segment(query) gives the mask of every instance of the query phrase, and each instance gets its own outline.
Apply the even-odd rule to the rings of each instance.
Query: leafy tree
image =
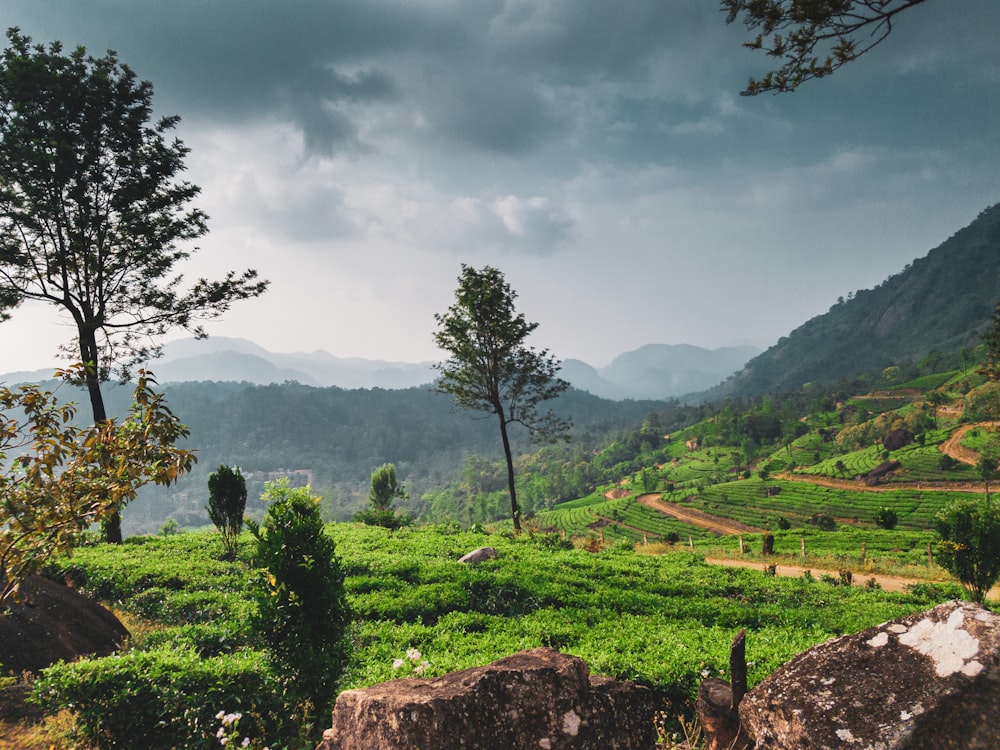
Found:
[[[508,431],[509,424],[517,423],[528,429],[532,439],[553,442],[565,436],[570,425],[550,411],[540,415],[537,410],[539,403],[557,397],[567,389],[569,384],[556,376],[560,364],[546,350],[538,351],[526,344],[527,337],[538,328],[538,323],[530,323],[513,308],[516,295],[498,269],[487,266],[479,270],[463,264],[455,302],[445,314],[434,315],[440,329],[434,335],[435,343],[451,355],[447,361],[434,366],[442,374],[435,387],[437,391],[451,395],[460,408],[495,414],[498,420],[507,467],[507,480],[514,531],[521,531],[520,513],[515,486],[515,473]]]
[[[842,66],[856,59],[882,42],[891,33],[896,15],[925,1],[914,0],[721,0],[729,24],[740,18],[755,37],[743,45],[750,49],[764,51],[768,56],[782,61],[781,66],[758,79],[751,78],[742,95],[754,95],[769,91],[777,93],[793,91],[806,81],[826,77]],[[867,31],[867,37],[859,41],[859,33]]]
[[[893,509],[885,507],[880,507],[876,512],[874,518],[876,523],[879,527],[887,530],[891,530],[895,528],[898,522],[898,513]]]
[[[209,499],[207,510],[211,520],[221,534],[226,558],[236,560],[238,538],[243,526],[243,519],[247,498],[246,482],[239,468],[231,468],[223,463],[217,471],[210,474],[208,479]]]
[[[152,377],[140,370],[131,410],[120,424],[109,419],[84,429],[73,424],[75,405],[59,403],[52,393],[28,384],[13,390],[0,386],[0,598],[0,604],[18,591],[20,584],[52,556],[70,549],[90,525],[102,521],[124,502],[134,498],[139,487],[149,483],[169,484],[191,469],[196,459],[192,452],[175,447],[175,442],[189,434],[165,405],[162,395],[151,391]],[[75,370],[56,374],[73,377]]]
[[[997,302],[991,319],[992,324],[989,330],[982,335],[982,340],[986,348],[986,360],[980,371],[993,381],[1000,380],[1000,302]]]
[[[174,266],[192,254],[183,245],[207,233],[205,214],[188,206],[200,188],[178,179],[188,150],[179,140],[167,140],[179,117],[166,117],[152,123],[152,84],[140,81],[111,51],[99,59],[88,55],[82,46],[65,55],[59,42],[35,46],[14,27],[7,32],[9,44],[0,57],[0,321],[10,317],[10,310],[28,299],[53,304],[71,317],[75,327],[74,342],[63,349],[86,366],[79,379],[87,386],[95,424],[108,418],[100,385],[114,374],[127,380],[133,367],[159,354],[158,337],[175,326],[205,336],[199,321],[218,317],[235,301],[260,295],[268,285],[252,270],[229,273],[219,282],[200,279],[185,290]],[[117,512],[107,519],[108,541],[122,541]]]
[[[989,502],[990,498],[989,483],[1000,476],[1000,470],[998,470],[998,460],[990,456],[980,455],[976,463],[976,469],[984,483],[985,495],[986,502]]]
[[[369,494],[370,508],[355,515],[354,520],[365,524],[394,529],[407,525],[412,525],[413,521],[410,517],[396,513],[392,506],[394,500],[406,500],[408,496],[403,486],[398,483],[394,464],[388,463],[377,468],[371,475],[371,486]]]
[[[940,536],[938,561],[950,572],[961,581],[976,602],[982,603],[990,589],[1000,576],[1000,511],[991,501],[972,498],[964,498],[950,502],[936,517],[937,529]]]
[[[348,662],[350,613],[344,589],[344,578],[333,540],[325,534],[320,516],[319,501],[308,488],[291,488],[286,479],[266,483],[262,499],[271,503],[261,524],[247,523],[257,542],[255,563],[264,572],[256,591],[256,609],[251,619],[252,629],[287,680],[286,691],[298,699],[304,725],[312,724],[331,709],[338,682]]]

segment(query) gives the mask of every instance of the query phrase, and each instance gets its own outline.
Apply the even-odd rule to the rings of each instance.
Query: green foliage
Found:
[[[690,715],[702,669],[721,676],[728,669],[728,647],[737,629],[750,630],[751,687],[799,652],[829,638],[922,610],[952,594],[932,588],[907,594],[817,584],[707,565],[697,555],[681,552],[656,557],[637,554],[618,544],[598,554],[570,548],[554,534],[492,534],[488,540],[500,556],[474,567],[458,562],[460,555],[483,544],[483,536],[450,526],[389,529],[338,523],[324,529],[342,560],[345,594],[357,618],[352,638],[356,654],[343,676],[341,688],[363,687],[401,676],[392,663],[413,648],[429,663],[422,676],[432,677],[486,663],[526,648],[548,645],[585,658],[594,674],[638,680],[672,703],[670,712]],[[96,732],[113,732],[119,747],[132,747],[149,736],[149,747],[217,747],[212,718],[218,710],[243,712],[240,730],[255,738],[316,746],[297,722],[301,696],[289,691],[290,675],[278,661],[250,650],[246,592],[255,573],[241,563],[219,560],[213,531],[130,540],[120,547],[101,545],[80,548],[53,573],[70,576],[88,593],[100,592],[122,609],[176,622],[181,611],[195,618],[194,594],[219,593],[214,613],[195,624],[167,625],[136,640],[128,654],[60,666],[51,673],[55,689],[44,688],[47,707],[74,708]],[[844,530],[835,535],[811,530],[775,533],[776,553],[797,552],[801,535],[810,548],[837,551],[867,543],[870,555],[901,546],[918,557],[926,545],[927,533]],[[746,541],[759,546],[760,538],[747,534]]]
[[[526,344],[526,340],[538,327],[538,323],[528,323],[523,314],[515,313],[514,302],[516,295],[498,269],[487,266],[480,271],[463,264],[455,301],[446,313],[434,315],[439,328],[434,335],[435,343],[450,355],[448,361],[434,365],[441,375],[435,387],[439,392],[451,395],[459,408],[493,414],[498,418],[507,467],[511,514],[515,530],[521,530],[520,509],[517,499],[513,460],[507,428],[513,422],[526,427],[534,440],[553,442],[565,437],[569,428],[569,422],[556,416],[552,410],[540,415],[537,408],[541,402],[557,398],[570,384],[556,376],[560,365],[546,350],[538,351]]]
[[[992,380],[969,392],[965,397],[963,416],[967,421],[974,422],[994,421],[1000,419],[1000,382]]]
[[[365,524],[394,529],[413,524],[413,518],[398,513],[391,507],[394,500],[407,500],[407,494],[403,486],[397,481],[395,464],[387,463],[379,467],[372,473],[369,497],[370,508],[355,515],[354,520]]]
[[[970,593],[974,601],[982,603],[987,593],[1000,576],[1000,509],[992,503],[975,498],[962,498],[954,501],[945,507],[937,517],[938,532],[941,538],[938,558],[941,565],[958,578]]]
[[[882,506],[875,512],[874,520],[879,527],[887,530],[891,530],[895,528],[898,522],[898,513],[893,509]]]
[[[127,417],[119,424],[111,420],[83,429],[71,423],[76,408],[70,404],[59,404],[51,393],[31,384],[12,390],[0,386],[0,585],[0,605],[17,590],[21,583],[54,555],[74,547],[89,526],[107,519],[122,505],[134,498],[139,487],[149,483],[168,484],[190,469],[196,459],[192,452],[175,447],[176,442],[189,434],[164,404],[162,395],[152,392],[150,379],[143,371],[134,392],[134,402]],[[8,452],[25,450],[8,462],[4,460]]]
[[[288,730],[289,708],[272,686],[279,679],[261,653],[243,652],[208,658],[190,649],[170,646],[146,651],[132,650],[112,658],[87,659],[74,663],[60,663],[46,669],[34,684],[33,699],[52,709],[73,706],[82,736],[102,750],[140,748],[164,750],[180,747],[192,750],[207,750],[218,747],[214,716],[219,710],[242,711],[247,720],[241,728],[247,736],[263,738],[280,736]]]
[[[349,658],[348,634],[350,614],[344,591],[344,575],[335,552],[335,542],[323,532],[317,498],[306,488],[290,488],[287,478],[266,484],[265,499],[271,504],[261,526],[251,525],[257,544],[254,563],[262,570],[255,593],[257,608],[252,617],[252,628],[284,677],[287,692],[301,698],[303,715],[310,720],[325,715],[332,706],[337,684]]]
[[[207,508],[210,519],[220,533],[222,538],[226,557],[232,560],[236,559],[238,551],[238,539],[242,529],[247,497],[246,482],[239,468],[232,468],[222,463],[217,471],[208,476],[209,500]]]
[[[68,349],[78,353],[85,366],[78,379],[87,384],[95,424],[107,418],[100,385],[114,371],[125,380],[135,365],[150,360],[160,349],[151,342],[175,326],[201,334],[200,320],[219,316],[235,300],[257,296],[267,287],[252,270],[213,282],[201,279],[184,292],[174,266],[192,253],[182,245],[207,233],[204,212],[187,207],[200,188],[179,179],[188,149],[168,136],[179,120],[169,116],[152,123],[152,84],[141,81],[112,51],[97,59],[80,47],[65,55],[59,42],[36,46],[14,27],[7,32],[9,45],[0,56],[0,271],[0,320],[24,300],[38,300],[58,307],[76,324],[75,341]],[[111,513],[106,526],[108,541],[121,542],[118,512]]]

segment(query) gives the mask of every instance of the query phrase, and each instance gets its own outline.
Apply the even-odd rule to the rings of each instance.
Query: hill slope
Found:
[[[808,382],[825,382],[898,364],[918,361],[933,351],[948,352],[979,343],[979,335],[988,323],[1000,295],[1000,203],[983,211],[976,220],[933,250],[875,288],[858,292],[852,299],[837,302],[826,314],[813,318],[748,363],[744,369],[719,386],[701,395],[710,400],[728,396],[747,396],[796,389]]]

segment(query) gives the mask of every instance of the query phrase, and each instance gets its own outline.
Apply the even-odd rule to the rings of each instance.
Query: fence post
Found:
[[[800,557],[805,558],[806,551],[805,538],[801,536],[800,541]]]
[[[861,558],[862,562],[865,561],[866,557],[866,543],[862,541],[861,550]]]
[[[649,545],[647,533],[645,531],[643,534],[643,544],[645,545]]]
[[[740,535],[739,538],[739,543],[740,553],[741,555],[745,554],[744,543],[742,535]]]
[[[692,552],[694,551],[693,542],[693,537],[689,535],[689,547]]]

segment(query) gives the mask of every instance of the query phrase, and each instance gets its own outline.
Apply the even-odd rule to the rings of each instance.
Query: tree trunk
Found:
[[[100,371],[99,352],[96,341],[96,331],[91,329],[84,329],[81,325],[79,339],[81,362],[85,365],[86,379],[86,384],[92,408],[93,417],[95,425],[107,420],[107,413],[100,385]],[[121,528],[120,511],[116,508],[104,522],[105,538],[107,543],[121,544],[123,540]]]
[[[706,741],[705,750],[745,750],[750,747],[749,739],[742,730],[738,711],[738,707],[747,690],[746,673],[745,643],[746,631],[742,630],[733,640],[730,651],[730,671],[732,683],[716,678],[707,678],[701,683],[696,704],[696,709]]]
[[[520,511],[516,495],[515,482],[515,476],[511,449],[507,429],[507,425],[502,412],[498,412],[502,442],[506,460],[509,492],[514,532],[521,533],[520,515]]]

